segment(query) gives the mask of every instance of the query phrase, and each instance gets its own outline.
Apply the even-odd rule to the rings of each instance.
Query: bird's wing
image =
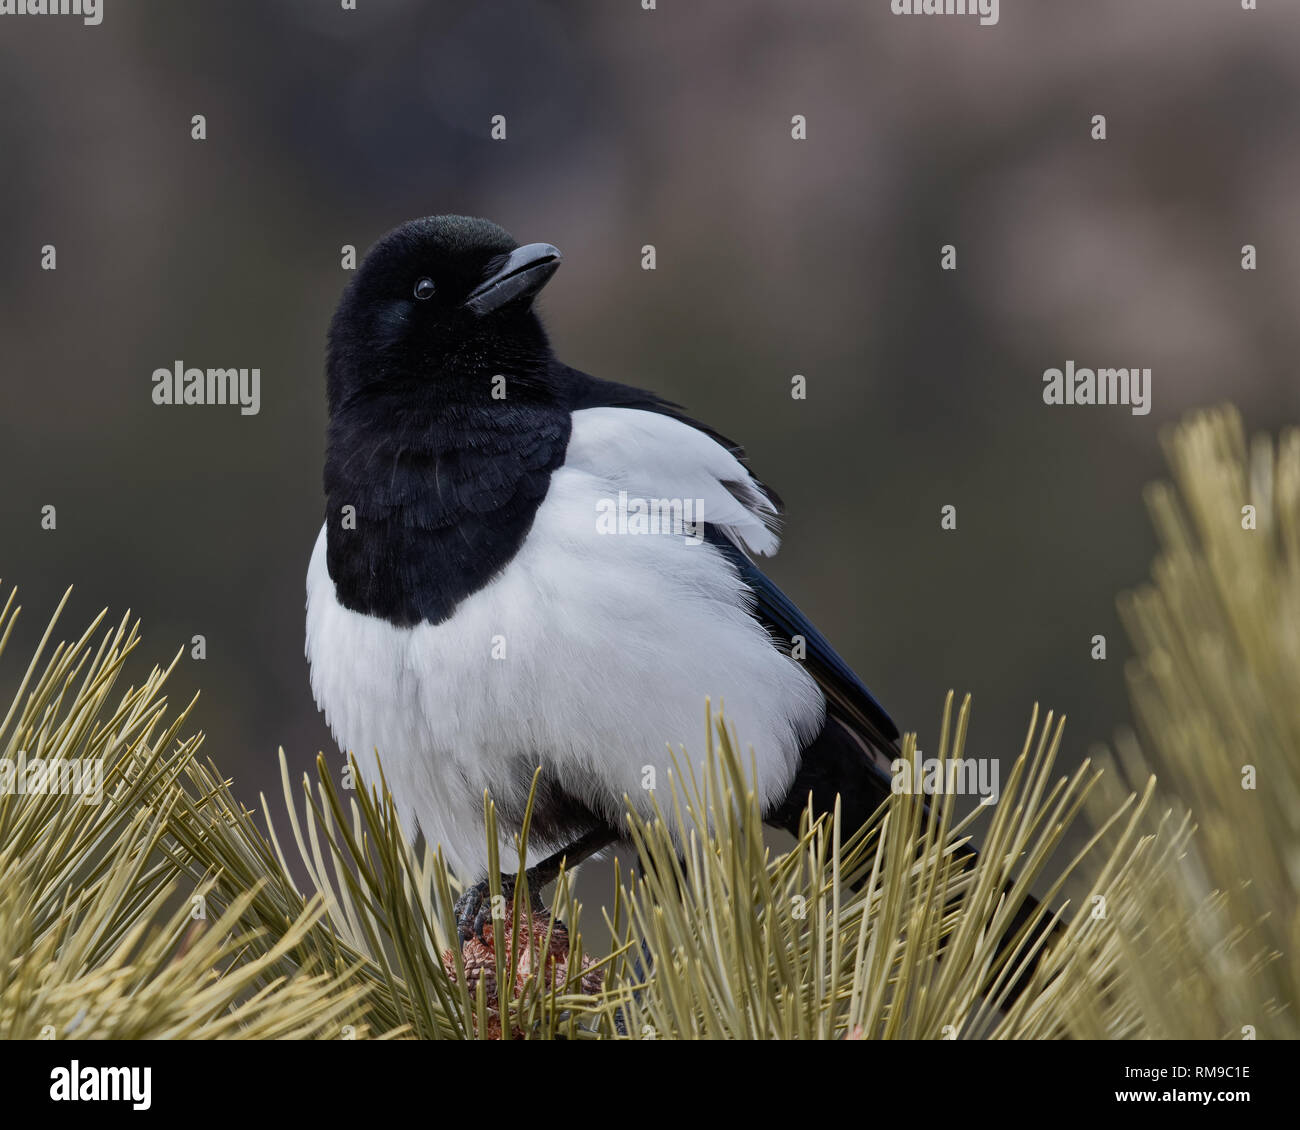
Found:
[[[819,631],[788,597],[728,538],[715,536],[710,538],[730,560],[754,596],[753,615],[762,621],[772,635],[790,646],[801,640],[802,661],[826,695],[829,714],[840,718],[865,739],[864,749],[874,755],[891,752],[900,735],[898,729],[882,705]]]
[[[782,646],[798,657],[825,697],[825,719],[822,728],[802,750],[798,771],[786,797],[764,814],[766,821],[798,835],[801,819],[811,796],[815,814],[831,812],[838,796],[845,835],[863,826],[891,792],[893,763],[898,757],[898,729],[881,704],[818,630],[787,596],[730,540],[715,534],[711,539],[729,559],[754,597],[751,613]]]
[[[735,458],[749,482],[753,484],[778,516],[783,510],[782,500],[773,489],[761,481],[747,464],[743,447],[706,424],[690,416],[683,407],[648,390],[600,379],[557,362],[556,384],[567,389],[569,407],[573,410],[594,407],[618,407],[655,413],[683,423],[712,440]]]
[[[679,493],[673,487],[706,491],[704,517],[710,529],[709,540],[729,559],[752,594],[751,613],[784,648],[802,640],[801,661],[827,698],[828,741],[834,732],[838,746],[850,745],[868,756],[874,770],[886,769],[895,755],[899,731],[880,703],[812,623],[752,561],[748,554],[775,552],[781,500],[746,467],[741,447],[687,415],[680,407],[647,391],[598,379],[566,367],[572,407],[612,411],[603,439],[617,449],[608,451],[606,461],[622,460],[637,467],[638,481],[651,477],[664,496]],[[634,427],[632,418],[663,421],[657,426]],[[745,513],[735,513],[737,503]]]
[[[688,505],[692,521],[718,527],[736,544],[758,554],[773,553],[779,544],[777,505],[749,473],[737,456],[704,432],[668,414],[625,406],[590,406],[575,411],[564,464],[597,469],[608,482],[638,499],[679,501]]]

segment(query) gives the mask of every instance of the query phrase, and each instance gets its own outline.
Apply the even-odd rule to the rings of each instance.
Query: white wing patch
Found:
[[[594,472],[635,496],[647,499],[698,499],[706,521],[721,528],[732,541],[755,554],[770,555],[778,549],[778,519],[775,506],[736,457],[699,429],[661,413],[612,407],[599,407],[573,412],[573,428],[564,465]]]

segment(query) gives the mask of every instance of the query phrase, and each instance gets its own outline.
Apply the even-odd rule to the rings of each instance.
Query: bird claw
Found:
[[[491,916],[491,894],[489,881],[485,879],[466,888],[453,905],[459,938],[462,944],[473,939],[483,940],[483,930]],[[504,894],[507,889],[503,876],[502,890]]]
[[[456,901],[453,908],[459,937],[462,944],[471,940],[485,941],[483,930],[493,918],[491,885],[488,879],[484,879],[467,888]],[[501,874],[500,879],[503,909],[513,901],[517,876]],[[531,908],[535,912],[543,912],[545,908],[538,891],[538,886],[530,881],[529,887]]]

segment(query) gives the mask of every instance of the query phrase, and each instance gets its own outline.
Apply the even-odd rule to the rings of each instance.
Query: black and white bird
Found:
[[[530,834],[530,863],[570,850],[570,861],[622,839],[625,797],[648,814],[647,766],[665,781],[673,747],[701,747],[705,696],[724,706],[745,750],[752,747],[766,821],[794,831],[811,792],[817,811],[828,811],[840,794],[845,834],[865,821],[888,793],[899,731],[869,690],[751,558],[776,551],[779,500],[748,470],[739,447],[654,393],[589,376],[557,360],[532,302],[562,261],[549,243],[519,244],[485,219],[440,216],[410,221],[384,236],[367,255],[342,297],[329,334],[326,514],[307,577],[307,648],[313,692],[336,738],[377,779],[376,754],[407,830],[419,828],[466,883],[481,879],[488,868],[482,797],[486,788],[497,806],[505,859],[511,857],[536,768],[541,774]],[[682,500],[700,526],[660,522],[656,533],[602,522],[621,503]]]

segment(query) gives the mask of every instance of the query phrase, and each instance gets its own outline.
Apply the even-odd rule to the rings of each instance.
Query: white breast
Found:
[[[341,747],[353,751],[373,780],[376,747],[408,833],[420,827],[464,879],[486,872],[482,790],[521,802],[518,758],[532,757],[592,809],[621,824],[625,796],[648,813],[647,780],[666,790],[670,744],[698,760],[705,743],[705,697],[722,704],[743,745],[754,749],[763,799],[778,802],[793,779],[800,747],[819,730],[825,705],[821,692],[799,664],[780,653],[746,610],[747,591],[721,553],[673,531],[648,534],[599,532],[600,509],[619,496],[704,499],[704,519],[728,527],[739,541],[775,547],[759,509],[761,496],[735,458],[700,432],[660,415],[621,408],[576,411],[570,446],[520,551],[497,578],[462,603],[447,622],[404,629],[340,607],[326,567],[325,530],[318,537],[307,577],[307,649],[314,695]],[[564,845],[535,843],[531,859]],[[744,482],[741,499],[722,483]]]

